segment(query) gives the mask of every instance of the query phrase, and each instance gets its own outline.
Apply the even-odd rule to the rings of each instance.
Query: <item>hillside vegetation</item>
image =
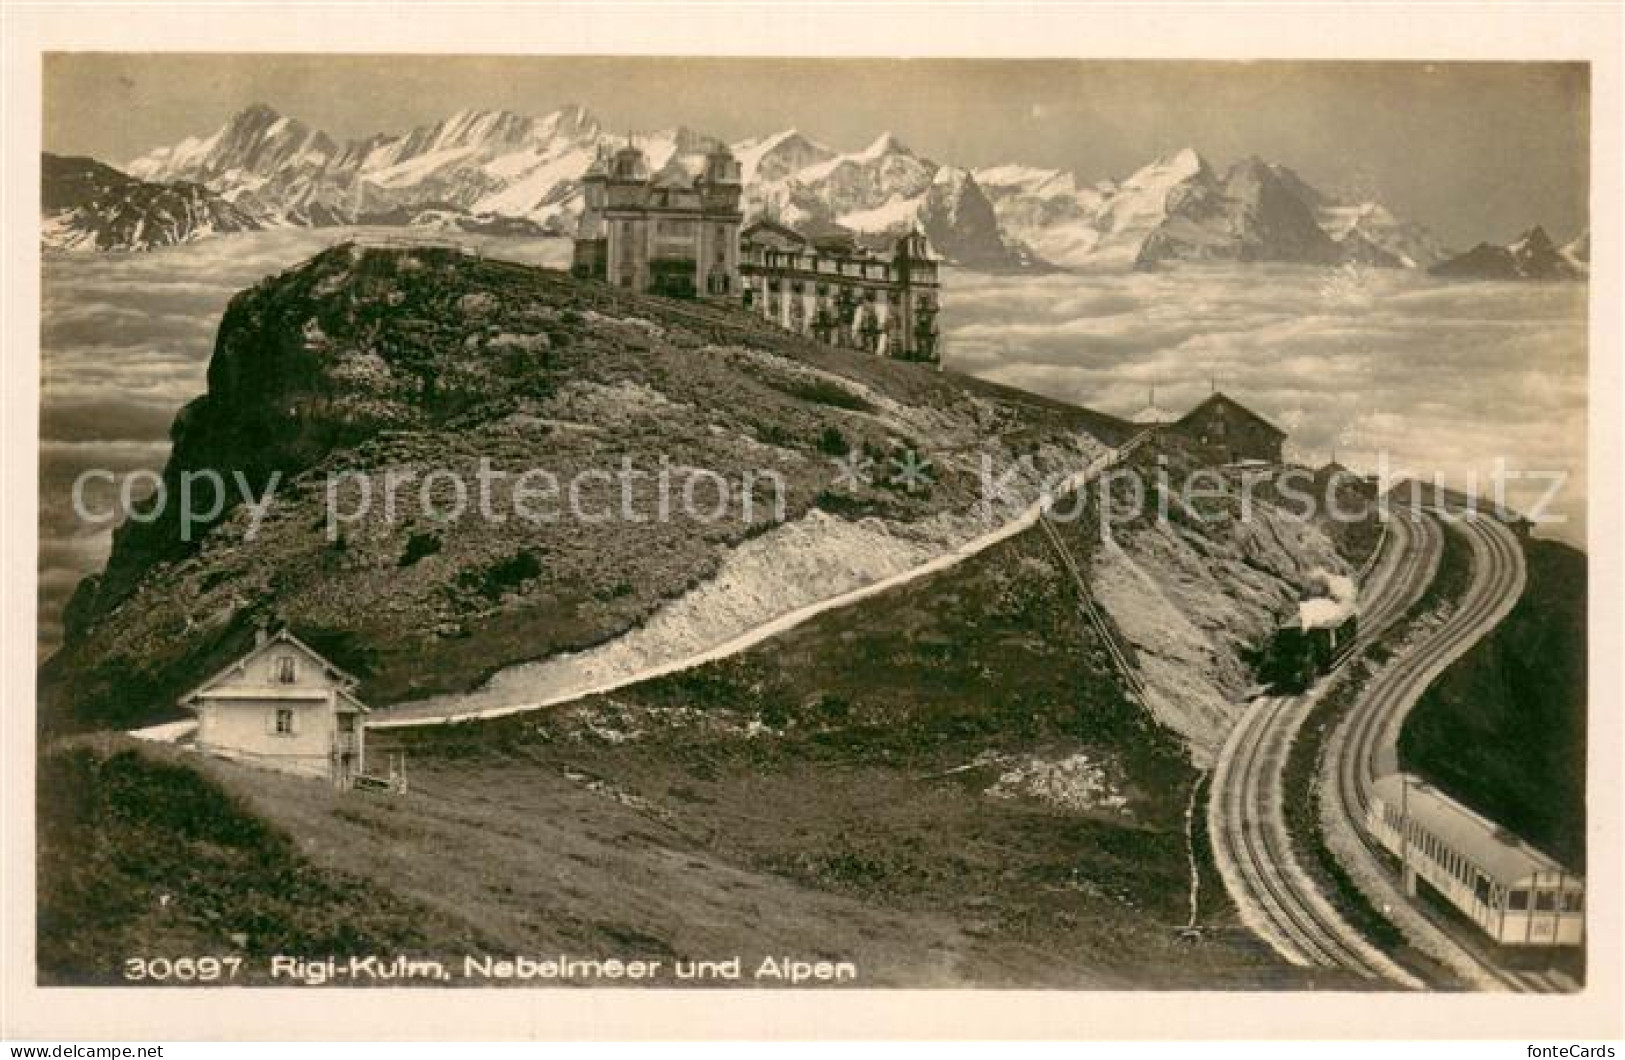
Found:
[[[241,956],[250,978],[264,978],[263,958],[274,954],[393,953],[436,946],[480,947],[481,938],[456,916],[399,898],[358,875],[324,869],[305,859],[295,842],[197,770],[195,761],[117,739],[62,746],[42,755],[39,775],[37,944],[40,982],[83,985],[123,983],[126,957]]]
[[[1587,564],[1585,554],[1558,542],[1533,539],[1524,541],[1528,575],[1524,593],[1508,617],[1430,687],[1409,716],[1400,737],[1402,764],[1580,872],[1585,868],[1587,668]]]
[[[1030,455],[1034,470],[1015,485],[1035,496],[1038,478],[1078,470],[1126,429],[1115,420],[991,384],[798,340],[738,312],[635,296],[547,271],[432,249],[395,250],[339,246],[236,297],[224,315],[205,393],[178,416],[165,482],[173,499],[185,473],[211,469],[227,479],[228,506],[185,542],[174,503],[157,522],[123,524],[104,575],[84,581],[65,612],[66,644],[42,673],[42,698],[50,717],[82,725],[125,725],[158,716],[194,681],[245,648],[256,622],[286,622],[365,681],[361,694],[374,704],[467,689],[501,666],[594,645],[637,626],[661,607],[711,580],[739,545],[774,529],[779,495],[786,528],[816,511],[844,523],[876,518],[886,534],[940,551],[987,527],[975,518],[983,453],[1001,470]],[[584,471],[583,510],[615,512],[623,494],[615,477],[626,464],[646,476],[633,508],[644,521],[516,518],[512,494],[517,475],[538,467],[565,484]],[[663,466],[710,469],[733,485],[731,505],[716,522],[688,518],[679,504],[659,520],[652,479]],[[422,511],[422,481],[439,471],[430,506],[451,511],[453,474],[471,491],[463,519],[439,521]],[[854,453],[872,460],[876,479],[864,486],[837,483],[834,459]],[[894,474],[892,459],[911,450],[932,460],[931,481],[912,486]],[[234,473],[259,497],[275,475],[279,487],[252,541],[253,507],[240,501]],[[484,460],[498,474],[490,506],[505,519],[483,518],[472,495]],[[329,523],[328,481],[345,516],[361,509],[359,475],[374,482],[371,505],[354,519]],[[406,482],[390,516],[380,483],[392,472]],[[746,475],[758,476],[749,512],[742,503]]]
[[[106,974],[98,955],[174,929],[177,943],[349,954],[381,947],[445,957],[499,951],[655,958],[789,955],[857,961],[871,986],[1183,987],[1354,986],[1345,977],[1287,968],[1238,923],[1206,858],[1200,831],[1203,766],[1252,684],[1249,657],[1315,570],[1347,568],[1355,545],[1261,497],[1245,520],[1234,496],[1158,519],[1153,508],[1119,516],[1108,535],[1092,490],[1053,527],[1084,585],[1040,526],[1012,535],[955,565],[805,622],[751,648],[687,670],[503,719],[371,730],[369,756],[406,751],[411,792],[373,796],[171,751],[47,761],[48,789],[77,788],[40,823],[52,851],[96,847],[94,889],[76,891],[53,860],[52,965],[65,980]],[[42,675],[47,706],[82,726],[150,719],[201,673],[243,650],[257,622],[283,621],[364,680],[363,696],[379,706],[441,694],[452,702],[516,664],[667,633],[673,650],[716,626],[706,616],[750,616],[939,555],[991,528],[979,517],[981,458],[1034,461],[998,514],[1006,518],[1035,498],[1040,478],[1081,470],[1127,433],[1116,420],[948,374],[803,343],[730,311],[635,297],[547,272],[441,252],[338,248],[237,298],[223,322],[207,393],[180,416],[168,481],[200,468],[286,479],[256,536],[245,504],[223,514],[196,545],[179,541],[175,520],[121,529],[106,573],[76,594],[67,644]],[[787,481],[785,520],[437,523],[411,510],[391,521],[375,506],[328,537],[321,480],[329,473],[471,469],[482,456],[507,469],[652,466],[661,455],[733,476],[767,466]],[[916,449],[934,462],[929,482],[908,487],[889,458]],[[834,456],[872,459],[873,483],[837,483]],[[1117,669],[1105,637],[1116,640],[1147,692]],[[196,824],[174,815],[185,801],[209,805]],[[1097,625],[1079,611],[1084,591],[1101,605]],[[1156,454],[1191,461],[1172,437]],[[102,833],[132,819],[129,837]]]
[[[413,791],[401,798],[338,795],[318,786],[218,762],[206,767],[280,828],[309,839],[310,855],[329,871],[366,874],[374,887],[471,922],[520,952],[557,949],[653,957],[803,953],[858,962],[863,986],[1147,987],[1349,986],[1338,976],[1287,969],[1238,923],[1185,818],[1199,777],[1181,735],[1164,727],[1127,694],[1097,634],[1078,613],[1076,590],[1044,536],[1034,529],[941,573],[804,624],[736,657],[564,706],[500,719],[373,732],[372,754],[406,750]],[[1059,528],[1069,549],[1086,562],[1099,535],[1090,521]],[[1199,938],[1188,937],[1192,845],[1204,878],[1198,900]]]

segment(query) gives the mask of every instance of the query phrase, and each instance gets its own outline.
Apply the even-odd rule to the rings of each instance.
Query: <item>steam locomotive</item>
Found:
[[[1353,650],[1358,630],[1358,616],[1351,610],[1341,620],[1328,624],[1306,623],[1302,611],[1282,622],[1274,632],[1265,650],[1259,669],[1259,680],[1275,694],[1297,695],[1306,691],[1317,677],[1328,672]]]

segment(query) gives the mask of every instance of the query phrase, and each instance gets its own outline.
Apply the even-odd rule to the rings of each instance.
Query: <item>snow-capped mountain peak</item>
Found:
[[[842,226],[879,241],[917,224],[942,252],[959,260],[993,262],[1039,257],[1066,266],[1122,266],[1188,258],[1428,266],[1443,255],[1429,233],[1374,202],[1347,203],[1322,193],[1286,166],[1251,156],[1217,172],[1194,146],[1179,147],[1121,179],[1083,185],[1069,170],[1006,163],[969,172],[919,154],[888,130],[857,150],[840,152],[792,127],[734,144],[745,184],[744,209],[808,227]],[[650,171],[678,179],[719,141],[687,127],[623,135],[606,131],[585,107],[568,103],[537,119],[506,111],[467,108],[431,125],[344,143],[260,103],[234,114],[218,129],[151,152],[127,168],[133,176],[154,182],[196,181],[263,224],[341,224],[369,217],[416,216],[426,210],[466,210],[569,232],[580,209],[580,178],[602,148],[633,142],[644,152]]]
[[[748,184],[777,182],[813,165],[829,161],[838,153],[826,146],[810,139],[794,127],[762,138],[743,141],[733,146],[734,153],[740,162],[744,181]]]
[[[1587,229],[1572,241],[1561,248],[1560,255],[1578,270],[1584,272],[1588,271],[1590,247],[1589,230]]]
[[[249,231],[259,228],[258,222],[221,197],[196,184],[146,182],[86,157],[42,156],[42,244],[55,250],[144,250],[193,241],[217,233]]]
[[[1588,272],[1586,264],[1568,251],[1568,246],[1559,251],[1542,227],[1537,225],[1523,233],[1517,240],[1503,247],[1483,242],[1466,252],[1437,264],[1431,271],[1438,275],[1463,278],[1509,280],[1550,280],[1583,278]]]
[[[601,126],[597,118],[585,107],[573,103],[562,106],[537,122],[535,126],[535,135],[543,140],[561,137],[572,139],[595,139],[600,135]]]
[[[884,131],[855,157],[864,160],[876,160],[891,155],[906,155],[914,158],[914,153],[891,130]]]
[[[1165,188],[1211,172],[1206,160],[1193,147],[1184,147],[1162,157],[1138,170],[1121,183],[1123,187],[1147,188]]]
[[[1538,253],[1542,254],[1554,251],[1554,247],[1549,236],[1540,225],[1525,232],[1507,248],[1515,255],[1521,255]]]

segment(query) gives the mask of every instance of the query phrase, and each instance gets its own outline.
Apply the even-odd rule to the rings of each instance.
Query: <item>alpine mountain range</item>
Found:
[[[1433,269],[1443,274],[1500,278],[1571,278],[1586,273],[1586,235],[1559,249],[1536,227],[1508,248],[1482,244],[1462,256],[1451,255],[1423,225],[1397,216],[1380,202],[1352,202],[1324,193],[1282,165],[1251,156],[1220,170],[1189,147],[1167,155],[1118,180],[1081,184],[1072,172],[1013,164],[970,170],[921,156],[888,131],[858,152],[840,152],[793,129],[729,144],[743,165],[745,212],[813,230],[839,225],[875,243],[917,226],[941,257],[965,267],[1000,271],[1033,268],[1152,268],[1165,261],[1238,261]],[[626,144],[577,104],[536,119],[506,111],[463,110],[431,126],[344,142],[264,104],[253,104],[210,135],[155,149],[117,169],[94,159],[45,156],[42,242],[55,250],[143,250],[228,232],[281,227],[377,224],[523,235],[569,235],[582,206],[579,179],[598,152]],[[654,168],[691,165],[719,140],[680,126],[632,138]]]

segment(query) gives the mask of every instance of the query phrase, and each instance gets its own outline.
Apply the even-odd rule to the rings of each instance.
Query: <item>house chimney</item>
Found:
[[[254,641],[256,648],[264,646],[269,641],[269,632],[266,626],[262,624],[256,626],[255,630]]]

